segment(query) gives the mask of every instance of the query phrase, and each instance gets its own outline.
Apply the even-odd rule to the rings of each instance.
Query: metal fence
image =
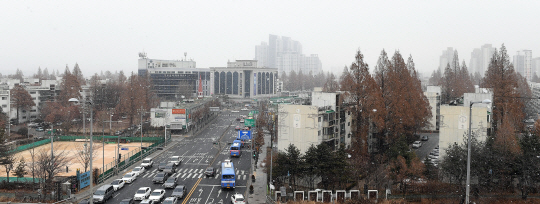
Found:
[[[35,142],[20,146],[8,152],[11,154],[12,154],[27,150],[28,149],[34,148],[42,145],[50,143],[50,139],[46,139],[42,140]]]
[[[115,175],[119,172],[128,168],[133,164],[139,162],[143,158],[145,158],[156,151],[158,147],[162,146],[163,142],[163,137],[152,137],[144,138],[143,136],[143,142],[150,142],[154,142],[154,143],[141,151],[133,150],[126,154],[122,155],[121,160],[118,164],[118,169],[116,169],[116,161],[111,162],[105,165],[105,167],[100,168],[99,171],[101,173],[98,177],[98,183],[102,183],[109,178]],[[141,141],[139,136],[138,140],[133,140],[133,138],[126,138],[136,142]],[[167,137],[167,142],[170,142],[171,138]],[[117,136],[112,136],[115,137]],[[141,156],[142,153],[142,157]]]

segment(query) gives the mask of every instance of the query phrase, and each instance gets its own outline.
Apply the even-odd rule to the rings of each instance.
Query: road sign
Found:
[[[251,138],[251,131],[247,130],[240,130],[238,131],[238,135],[237,139],[246,140],[252,139]]]
[[[255,119],[244,119],[244,126],[250,127],[254,127],[255,125]]]
[[[122,147],[121,150],[128,150],[128,147]]]

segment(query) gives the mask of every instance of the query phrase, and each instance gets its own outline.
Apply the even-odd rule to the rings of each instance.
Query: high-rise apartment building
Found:
[[[532,77],[532,56],[532,51],[530,50],[519,50],[521,51],[517,51],[516,55],[514,56],[513,61],[514,69],[529,81],[531,81]]]
[[[483,76],[489,65],[491,58],[495,52],[495,48],[493,48],[491,44],[486,44],[482,46],[480,47],[482,48],[475,48],[471,54],[471,57],[469,65],[469,72],[472,73],[478,72],[481,76]]]
[[[292,71],[306,73],[312,72],[310,73],[316,74],[322,71],[322,65],[320,60],[316,54],[312,54],[308,56],[302,54],[302,46],[300,42],[293,40],[289,37],[273,35],[269,35],[269,40],[268,44],[262,41],[261,45],[256,45],[255,50],[255,60],[257,60],[260,67],[278,68],[279,73],[284,72],[289,73]]]
[[[439,70],[440,70],[443,75],[444,73],[444,71],[448,64],[452,62],[453,58],[454,52],[452,47],[449,47],[445,50],[443,50],[442,54],[440,57],[440,61]]]
[[[538,58],[533,58],[531,61],[531,71],[534,73],[531,75],[535,76],[533,75],[535,74],[540,77],[540,57],[536,57]]]

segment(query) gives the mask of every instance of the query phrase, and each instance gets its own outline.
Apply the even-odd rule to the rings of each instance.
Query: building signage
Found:
[[[82,189],[86,187],[87,186],[89,186],[90,182],[90,172],[92,171],[87,171],[87,172],[76,175],[78,176],[79,185],[79,189]]]
[[[172,114],[186,114],[186,110],[184,109],[172,109]]]
[[[243,62],[243,66],[253,66],[252,63],[253,62]]]

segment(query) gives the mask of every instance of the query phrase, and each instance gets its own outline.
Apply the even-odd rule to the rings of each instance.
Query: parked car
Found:
[[[168,163],[167,162],[163,162],[159,164],[158,167],[158,171],[162,171],[166,166]]]
[[[45,130],[41,127],[37,127],[35,130],[39,132],[43,132]]]
[[[428,136],[424,135],[425,136],[422,136],[421,140],[424,141],[428,141],[429,137],[428,139]]]
[[[116,134],[117,136],[122,134],[122,131],[119,130],[115,132],[115,136]]]
[[[118,179],[114,180],[111,184],[113,187],[115,191],[116,191],[123,188],[125,184],[125,181],[122,179]]]
[[[126,183],[130,183],[130,184],[135,180],[136,180],[137,177],[135,173],[129,173],[125,174],[122,178],[122,181],[123,179]]]
[[[104,203],[109,199],[112,197],[114,190],[112,186],[113,185],[103,185],[95,191],[92,198],[94,203]]]
[[[121,200],[120,204],[134,204],[134,200],[132,198],[129,198]]]
[[[168,179],[169,175],[170,174],[163,172],[158,173],[155,177],[154,177],[152,181],[154,182],[152,183],[163,183]]]
[[[33,122],[29,122],[31,123],[28,123],[28,127],[34,128],[38,126],[38,123]]]
[[[148,198],[151,192],[151,188],[149,187],[143,187],[139,188],[136,192],[134,196],[134,200],[143,200]]]
[[[150,195],[149,199],[154,201],[155,202],[159,202],[164,199],[165,194],[165,190],[163,189],[157,189],[153,191]]]
[[[186,189],[185,186],[181,185],[180,185],[176,186],[176,187],[171,195],[172,196],[182,199],[180,198],[183,198],[186,193]]]
[[[207,177],[214,177],[216,172],[216,169],[213,167],[207,167],[205,171],[206,178]]]
[[[245,204],[245,200],[243,195],[241,194],[233,194],[231,197],[231,203],[238,204]]]
[[[177,204],[178,200],[176,197],[168,197],[161,203],[164,204]]]
[[[164,185],[163,183],[164,188],[175,188],[177,185],[177,177],[170,177],[165,181]]]
[[[148,169],[152,167],[153,166],[153,162],[152,158],[146,158],[142,161],[141,166],[144,167],[146,169]]]
[[[130,172],[136,174],[136,176],[138,176],[145,172],[145,168],[143,167],[136,167]]]
[[[90,204],[89,199],[85,199],[81,200],[78,204],[89,204],[89,202]]]
[[[422,145],[421,141],[415,141],[412,146],[414,148],[420,148]]]

